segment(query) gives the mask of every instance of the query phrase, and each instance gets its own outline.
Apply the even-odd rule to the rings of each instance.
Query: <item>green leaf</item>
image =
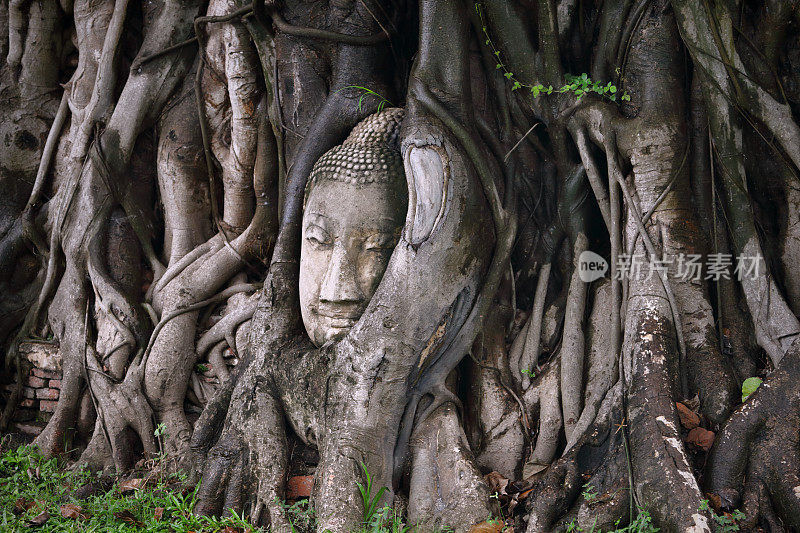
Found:
[[[609,90],[612,94],[617,92],[617,88],[615,86],[611,85],[610,87],[609,85]]]
[[[742,388],[742,402],[745,402],[748,397],[757,390],[760,385],[762,384],[763,380],[757,377],[751,377],[746,379],[743,383]]]
[[[497,63],[496,65],[496,69],[500,69],[502,68],[502,64],[501,63]]]
[[[511,79],[511,78],[513,75],[513,73],[509,72],[505,72],[504,75],[507,79]]]
[[[488,39],[486,39],[485,42],[486,45],[489,45],[490,44],[490,40]]]

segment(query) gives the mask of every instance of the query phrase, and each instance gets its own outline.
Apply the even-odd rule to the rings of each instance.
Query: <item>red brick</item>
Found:
[[[49,387],[55,389],[59,389],[60,391],[61,387],[62,381],[53,379],[49,381]]]
[[[58,401],[42,400],[40,402],[40,411],[45,412],[54,412],[56,408]]]
[[[36,390],[36,398],[43,400],[57,400],[59,397],[59,389],[41,388]]]
[[[36,394],[35,389],[28,387],[23,387],[23,395],[22,393],[23,398],[28,398],[32,399],[36,398]]]
[[[27,380],[27,386],[34,388],[41,388],[46,386],[47,384],[45,380],[41,378],[34,376],[29,376]]]
[[[286,498],[289,500],[296,500],[310,497],[313,489],[313,476],[293,476],[288,479],[286,490]]]
[[[57,372],[51,371],[38,368],[32,368],[31,374],[37,377],[44,379],[62,379],[62,372]]]

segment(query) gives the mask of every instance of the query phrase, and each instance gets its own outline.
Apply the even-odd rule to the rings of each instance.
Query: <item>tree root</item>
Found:
[[[620,429],[623,419],[621,382],[618,382],[603,399],[596,419],[573,447],[539,476],[534,478],[533,485],[526,491],[529,495],[524,505],[529,513],[526,532],[530,533],[550,531],[557,522],[568,522],[575,518],[579,527],[603,529],[615,527],[618,520],[626,518],[628,507],[628,488],[623,480],[627,479],[627,460],[625,455],[624,434]],[[590,485],[598,495],[597,499],[589,502],[580,497],[582,487]],[[591,476],[586,484],[584,474]]]
[[[510,364],[511,370],[522,390],[527,390],[530,385],[530,375],[520,373],[524,369],[530,371],[534,368],[539,369],[538,360],[542,334],[542,327],[547,289],[550,277],[551,263],[543,264],[540,270],[535,292],[533,308],[528,322],[525,327],[520,333],[512,348],[512,358]]]
[[[489,507],[489,490],[475,466],[455,408],[448,402],[438,407],[416,427],[409,443],[412,467],[410,477],[408,517],[410,523],[422,525],[427,531],[446,526],[463,533],[473,525],[491,514]]]
[[[227,310],[225,315],[215,324],[204,333],[197,342],[196,350],[199,357],[201,357],[213,347],[221,341],[225,340],[230,348],[238,353],[235,337],[236,330],[244,323],[252,318],[256,310],[260,296],[260,292],[255,292],[240,304],[233,309]]]
[[[798,473],[800,466],[800,442],[796,430],[800,421],[800,352],[796,344],[785,356],[779,368],[772,373],[750,398],[727,421],[720,432],[709,457],[705,473],[707,491],[719,497],[722,509],[728,511],[738,508],[744,512],[745,520],[739,526],[748,530],[766,526],[780,528],[776,515],[787,525],[796,528],[800,527],[800,480]]]

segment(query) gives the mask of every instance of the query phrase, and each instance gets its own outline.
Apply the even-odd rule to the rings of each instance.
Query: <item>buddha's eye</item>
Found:
[[[333,241],[329,234],[322,228],[316,225],[309,225],[306,229],[306,233],[305,238],[313,247],[323,249],[332,246]]]
[[[384,251],[391,250],[396,246],[397,240],[394,234],[386,233],[378,233],[370,236],[365,239],[363,246],[365,250],[376,251]]]

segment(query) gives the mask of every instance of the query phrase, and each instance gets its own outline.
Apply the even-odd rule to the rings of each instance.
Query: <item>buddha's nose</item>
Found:
[[[341,303],[349,302],[356,303],[363,301],[365,297],[358,284],[356,266],[344,246],[335,246],[325,275],[321,285],[319,298],[320,302]]]

